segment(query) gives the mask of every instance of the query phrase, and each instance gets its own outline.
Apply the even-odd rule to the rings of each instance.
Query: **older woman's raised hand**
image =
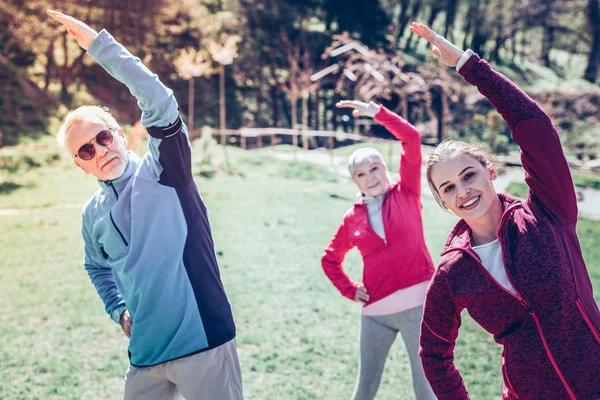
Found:
[[[83,49],[87,50],[98,34],[97,32],[86,24],[72,17],[53,10],[47,10],[48,15],[66,27],[69,34],[76,39],[78,43]]]
[[[353,110],[352,113],[354,117],[367,116],[374,117],[377,112],[379,111],[380,107],[374,103],[366,103],[361,101],[355,100],[343,100],[336,103],[336,107],[341,108],[349,108]]]
[[[432,50],[435,55],[440,58],[441,62],[448,66],[455,67],[465,51],[462,50],[446,39],[438,34],[427,26],[419,23],[413,22],[409,29],[412,32],[423,38],[433,45]]]

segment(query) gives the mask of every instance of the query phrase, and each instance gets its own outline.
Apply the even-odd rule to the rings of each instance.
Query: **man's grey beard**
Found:
[[[106,179],[107,181],[111,181],[119,178],[124,172],[126,168],[127,164],[126,160],[121,160],[121,163],[117,166],[112,169],[109,173],[105,174]]]

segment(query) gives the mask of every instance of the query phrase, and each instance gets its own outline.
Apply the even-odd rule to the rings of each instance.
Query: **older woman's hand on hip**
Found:
[[[379,112],[380,106],[373,102],[367,103],[361,101],[355,100],[343,100],[336,103],[336,107],[341,108],[349,108],[353,110],[352,113],[354,117],[366,116],[373,117]]]
[[[48,15],[66,27],[69,34],[76,39],[78,43],[83,49],[87,50],[98,34],[96,31],[84,23],[72,17],[53,10],[47,10]]]
[[[370,297],[366,288],[362,283],[360,283],[356,291],[355,297],[355,301],[360,302],[364,304],[369,301]]]
[[[427,26],[419,23],[413,22],[409,29],[411,32],[415,33],[426,40],[433,45],[432,50],[435,55],[440,58],[441,62],[448,66],[455,67],[463,54],[465,52],[446,39],[438,34]]]

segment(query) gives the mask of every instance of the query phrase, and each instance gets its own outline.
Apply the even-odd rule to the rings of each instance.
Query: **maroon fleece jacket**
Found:
[[[498,194],[504,209],[498,232],[506,273],[518,295],[514,295],[501,286],[483,266],[471,244],[470,229],[463,220],[459,221],[450,234],[438,268],[428,289],[421,329],[421,356],[425,372],[438,400],[470,399],[463,380],[454,364],[454,349],[463,309],[502,345],[503,399],[537,400],[570,399],[600,399],[600,312],[593,298],[592,287],[584,262],[576,233],[577,207],[573,183],[558,135],[549,118],[534,101],[505,77],[491,68],[487,62],[473,55],[459,71],[466,81],[477,87],[503,117],[511,129],[514,140],[519,144],[529,192],[525,202],[503,194]]]

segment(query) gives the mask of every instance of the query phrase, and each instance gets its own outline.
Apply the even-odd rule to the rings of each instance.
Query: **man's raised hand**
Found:
[[[78,43],[83,49],[87,50],[98,34],[95,30],[91,28],[86,24],[72,17],[53,10],[47,10],[48,15],[66,27],[69,34],[76,39]]]
[[[445,65],[455,67],[460,59],[464,52],[452,43],[441,36],[424,24],[413,22],[409,29],[412,32],[423,38],[433,45],[432,51]]]

